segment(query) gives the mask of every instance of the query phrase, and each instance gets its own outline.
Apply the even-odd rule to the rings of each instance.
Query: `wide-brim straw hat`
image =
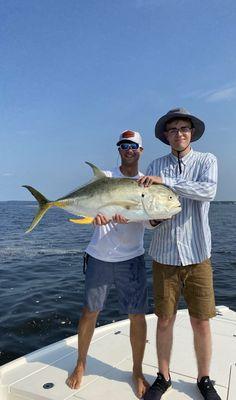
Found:
[[[155,128],[155,136],[158,138],[164,143],[169,145],[169,143],[165,136],[165,132],[166,126],[169,120],[176,118],[187,118],[191,121],[193,126],[195,130],[193,136],[192,134],[191,142],[198,140],[202,135],[203,134],[205,129],[205,123],[195,116],[189,113],[190,112],[183,108],[176,108],[169,111],[157,121]]]

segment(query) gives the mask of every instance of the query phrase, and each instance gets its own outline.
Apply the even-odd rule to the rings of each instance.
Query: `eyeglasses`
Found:
[[[172,135],[175,135],[180,132],[181,133],[187,133],[191,132],[192,128],[185,126],[183,126],[179,128],[171,128],[166,131]]]
[[[130,150],[128,149],[137,150],[139,148],[139,144],[135,143],[121,143],[119,147],[122,150]]]

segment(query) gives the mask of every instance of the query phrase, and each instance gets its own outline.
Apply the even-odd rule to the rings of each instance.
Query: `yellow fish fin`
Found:
[[[48,210],[50,208],[53,206],[53,202],[51,202],[44,196],[38,191],[34,188],[30,186],[26,185],[24,185],[22,186],[29,190],[34,197],[35,197],[38,202],[39,206],[39,209],[30,226],[26,231],[26,233],[28,233],[32,231],[36,226],[44,215]]]
[[[69,219],[70,222],[77,224],[91,224],[93,222],[94,218],[90,217],[82,217],[84,218],[76,219],[72,219],[74,218]]]

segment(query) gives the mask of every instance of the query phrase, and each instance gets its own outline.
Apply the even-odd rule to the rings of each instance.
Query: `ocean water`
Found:
[[[39,225],[31,234],[25,235],[24,231],[29,226],[38,206],[33,202],[0,202],[0,350],[0,365],[39,348],[76,333],[78,320],[83,302],[84,277],[83,272],[83,254],[92,232],[92,226],[79,226],[68,222],[69,215],[61,210],[53,209],[48,212]],[[236,311],[236,203],[230,202],[216,202],[211,204],[210,215],[213,248],[212,255],[216,301],[217,305],[225,305]],[[100,315],[98,326],[128,317],[119,314],[115,290],[111,290],[106,308]],[[151,258],[146,255],[149,290],[149,313],[153,312],[151,267]],[[145,247],[147,251],[151,238],[151,232],[147,231],[145,235]],[[183,299],[178,307],[185,308]]]

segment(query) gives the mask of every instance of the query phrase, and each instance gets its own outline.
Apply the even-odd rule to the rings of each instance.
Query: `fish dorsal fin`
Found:
[[[106,175],[103,171],[93,164],[89,162],[85,161],[85,163],[89,165],[92,169],[94,174],[94,179],[100,179],[106,177]]]

